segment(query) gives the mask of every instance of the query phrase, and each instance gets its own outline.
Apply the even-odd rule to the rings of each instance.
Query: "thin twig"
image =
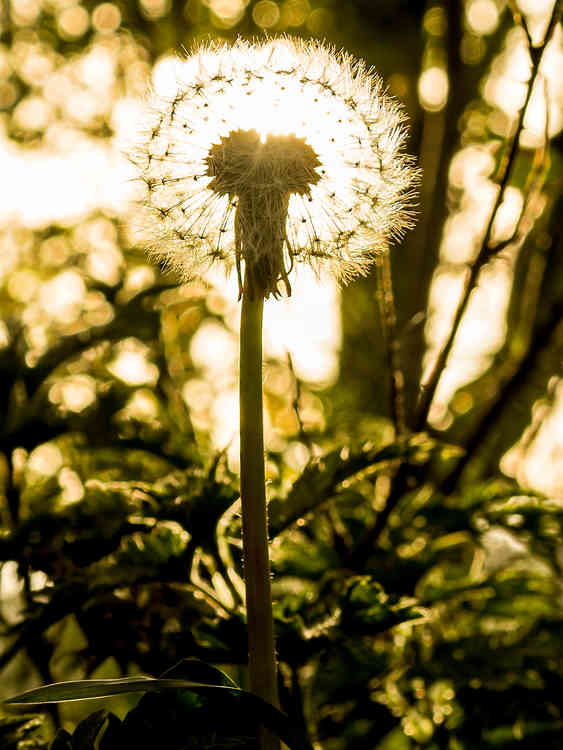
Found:
[[[531,49],[533,47],[533,43],[527,22],[525,16],[521,13],[516,4],[515,0],[508,0],[508,4],[513,17],[515,23],[521,26],[525,33],[527,38],[529,48]]]
[[[495,255],[499,253],[508,247],[519,243],[523,240],[532,228],[534,221],[528,215],[534,198],[540,194],[545,182],[551,163],[549,145],[549,101],[547,79],[544,77],[545,124],[543,141],[540,147],[535,150],[532,167],[528,175],[524,189],[525,197],[523,206],[513,233],[508,239],[494,245]]]
[[[506,188],[512,175],[526,112],[537,77],[544,50],[552,36],[560,14],[562,0],[557,0],[554,6],[548,27],[544,39],[540,45],[529,49],[532,63],[532,71],[526,94],[526,98],[517,118],[516,127],[506,159],[502,162],[499,188],[477,256],[466,277],[462,294],[455,313],[449,335],[435,362],[431,372],[426,381],[421,387],[416,424],[417,429],[423,429],[426,424],[432,401],[458,331],[462,319],[482,268],[490,259],[494,251],[490,246],[492,231],[498,210],[503,200]]]
[[[440,483],[440,489],[447,493],[455,489],[465,468],[472,459],[492,429],[498,424],[498,420],[507,405],[514,401],[519,391],[526,381],[530,373],[534,371],[544,352],[548,351],[557,340],[558,330],[562,327],[563,299],[556,299],[544,323],[531,329],[528,335],[528,348],[518,362],[512,366],[511,375],[501,379],[497,396],[480,419],[465,444],[465,453]],[[561,233],[553,237],[549,250],[544,262],[543,279],[536,294],[536,302],[544,297],[544,287],[553,264],[563,248]],[[557,222],[559,217],[558,208],[562,201],[558,201],[553,210],[553,218]]]

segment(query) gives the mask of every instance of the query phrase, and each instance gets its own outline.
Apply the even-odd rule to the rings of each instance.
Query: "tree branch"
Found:
[[[519,113],[513,138],[506,158],[502,166],[502,174],[496,199],[493,206],[477,257],[469,269],[448,337],[436,360],[429,376],[421,388],[417,413],[416,429],[423,429],[426,424],[431,405],[442,374],[444,370],[462,319],[482,268],[490,259],[495,251],[490,246],[492,230],[497,213],[504,197],[505,191],[512,175],[519,146],[519,140],[523,127],[525,115],[538,74],[544,50],[552,36],[560,15],[561,7],[561,0],[557,0],[554,6],[548,27],[542,43],[537,47],[529,49],[532,62],[532,71],[526,94],[525,102]]]

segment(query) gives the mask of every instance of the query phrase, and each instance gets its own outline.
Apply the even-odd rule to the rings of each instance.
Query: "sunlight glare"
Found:
[[[56,474],[63,465],[63,457],[59,448],[55,445],[51,443],[46,443],[36,448],[30,453],[26,466],[26,470],[36,475],[44,476],[50,476]]]
[[[504,456],[501,462],[501,469],[507,474],[514,477],[522,486],[530,486],[549,495],[554,495],[563,499],[563,380],[559,379],[550,390],[554,392],[551,405],[545,398],[535,403],[533,410],[531,423],[520,439]]]
[[[232,374],[238,361],[238,346],[235,338],[231,332],[217,322],[210,320],[202,324],[192,338],[190,352],[194,365],[204,370],[214,384],[223,375],[227,375],[228,379],[232,380]]]
[[[57,509],[60,510],[78,502],[83,499],[85,492],[83,484],[78,474],[68,467],[63,467],[58,474],[58,481],[61,492],[59,501],[57,504]]]
[[[440,429],[445,429],[451,420],[449,405],[456,390],[481,375],[489,365],[493,356],[502,346],[506,333],[506,312],[512,280],[512,271],[503,261],[489,264],[483,271],[481,282],[471,296],[467,312],[462,321],[451,352],[448,365],[440,380],[429,418],[431,423]],[[461,290],[463,271],[449,271],[442,269],[436,276],[431,289],[430,314],[427,326],[427,335],[430,346],[424,361],[425,371],[430,368],[440,345],[449,331],[450,320]]]
[[[421,75],[418,82],[418,94],[421,105],[424,109],[433,112],[437,112],[444,108],[448,99],[449,87],[449,80],[447,72],[442,67],[433,66],[425,70]]]
[[[474,0],[467,6],[466,13],[466,18],[471,28],[476,34],[485,35],[492,34],[497,28],[499,21],[499,11],[494,0]]]
[[[49,390],[49,400],[53,403],[58,405],[65,410],[70,412],[79,413],[83,411],[93,404],[96,400],[96,382],[92,377],[85,374],[77,374],[62,379],[56,382]]]
[[[39,298],[42,307],[48,315],[58,322],[67,323],[77,319],[80,314],[86,293],[86,286],[84,280],[78,271],[70,269],[60,273],[42,285],[39,291]]]
[[[108,364],[107,369],[114,375],[128,385],[133,386],[138,386],[145,385],[154,386],[158,380],[159,372],[158,367],[147,359],[148,353],[148,348],[138,340],[130,338],[119,343],[116,348],[116,355],[112,361]]]

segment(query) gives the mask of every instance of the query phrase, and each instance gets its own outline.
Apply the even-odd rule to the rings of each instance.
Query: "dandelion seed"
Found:
[[[380,79],[362,63],[323,44],[282,38],[260,43],[211,44],[200,47],[189,57],[176,63],[176,90],[169,96],[153,94],[144,138],[131,155],[139,170],[143,192],[137,222],[149,253],[188,277],[203,272],[217,257],[236,267],[242,292],[242,265],[253,270],[256,288],[266,296],[280,294],[280,282],[290,295],[289,273],[297,261],[310,264],[318,276],[327,270],[342,282],[367,273],[375,258],[412,223],[412,201],[418,175],[411,158],[402,152],[405,138],[404,116],[399,105],[385,93]]]

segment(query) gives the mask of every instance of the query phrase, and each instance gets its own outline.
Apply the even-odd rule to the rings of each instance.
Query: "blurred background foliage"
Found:
[[[169,55],[202,39],[284,33],[326,39],[374,64],[410,115],[411,145],[423,171],[418,225],[369,278],[341,291],[302,276],[291,300],[267,304],[265,385],[271,532],[282,707],[317,749],[389,750],[559,747],[563,721],[562,514],[563,479],[562,326],[563,287],[562,212],[563,46],[554,0],[275,0],[84,0],[4,0],[0,13],[0,163],[3,176],[0,211],[0,476],[1,698],[42,682],[143,673],[158,675],[186,656],[220,665],[244,686],[245,639],[237,473],[236,379],[238,307],[233,281],[214,276],[183,285],[147,264],[141,247],[132,246],[127,225],[128,166],[121,155],[148,83],[166,74]],[[167,745],[171,747],[248,747],[252,717],[233,704],[187,694],[171,701],[125,698],[113,699],[84,722],[93,704],[66,704],[46,717],[0,714],[0,748],[46,747],[61,726],[53,747],[75,748]],[[439,360],[467,277],[471,293],[446,362]],[[415,410],[421,381],[431,383],[426,404]],[[498,188],[505,180],[497,212],[485,233]],[[218,711],[227,719],[210,731]]]

